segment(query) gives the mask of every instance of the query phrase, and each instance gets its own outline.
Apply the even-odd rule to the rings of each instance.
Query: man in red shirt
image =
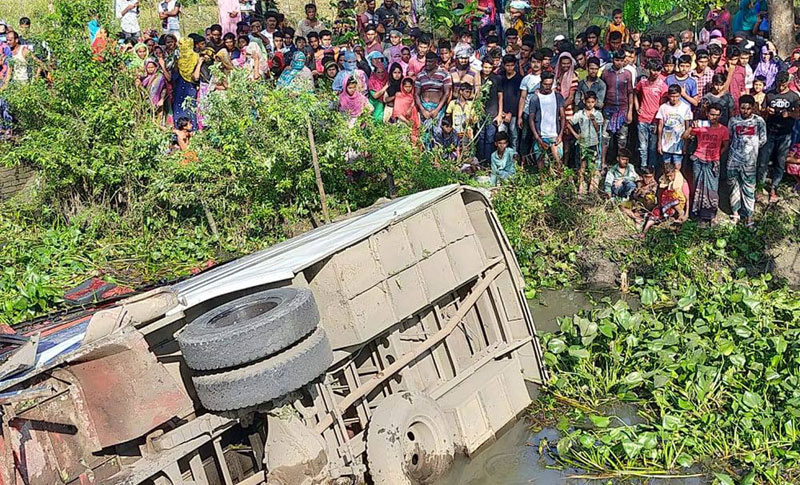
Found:
[[[657,112],[669,88],[660,75],[661,67],[660,62],[656,59],[649,59],[645,65],[649,76],[640,80],[635,87],[634,108],[638,115],[637,130],[638,134],[640,163],[643,169],[647,167],[654,168],[657,160],[657,155],[656,151],[658,138],[657,131],[657,125],[654,121]]]
[[[722,109],[718,104],[714,103],[707,108],[707,115],[710,126],[695,126],[686,131],[684,138],[691,136],[697,136],[697,147],[691,159],[693,163],[694,189],[694,194],[691,211],[694,217],[698,218],[701,224],[709,224],[716,216],[719,203],[719,184],[720,158],[727,150],[730,138],[728,128],[719,122]]]
[[[429,51],[431,45],[432,39],[429,34],[423,34],[419,39],[417,47],[417,56],[411,58],[408,64],[408,68],[406,74],[409,77],[413,77],[425,68],[426,56]]]

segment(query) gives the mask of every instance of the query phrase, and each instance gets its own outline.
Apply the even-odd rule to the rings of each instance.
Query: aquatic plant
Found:
[[[754,483],[755,478],[770,483],[790,483],[789,478],[800,470],[800,347],[800,295],[786,288],[770,289],[770,275],[750,279],[742,272],[706,288],[690,282],[671,291],[652,288],[642,295],[643,308],[635,312],[623,301],[601,305],[594,310],[560,320],[560,332],[544,335],[545,359],[553,374],[548,386],[551,406],[567,404],[570,411],[562,416],[559,426],[564,435],[550,451],[560,463],[604,477],[678,474],[695,464],[707,465],[721,484],[733,483],[732,478],[738,476],[742,483]],[[635,404],[642,422],[628,424],[603,409],[620,402]]]

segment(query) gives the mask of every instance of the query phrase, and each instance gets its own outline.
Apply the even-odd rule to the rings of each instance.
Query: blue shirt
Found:
[[[673,84],[677,84],[681,86],[685,90],[687,95],[691,97],[696,97],[698,89],[696,80],[690,75],[686,79],[682,80],[678,80],[675,74],[672,74],[666,78],[666,82],[667,86],[671,86]],[[688,106],[693,107],[687,100],[681,97],[681,101]]]

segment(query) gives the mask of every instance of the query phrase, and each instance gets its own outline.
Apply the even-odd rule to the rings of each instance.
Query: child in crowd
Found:
[[[623,201],[627,200],[636,188],[636,183],[640,178],[630,161],[631,153],[625,148],[618,149],[617,160],[618,163],[609,168],[605,180],[604,189],[606,196],[615,198],[617,200]]]
[[[588,91],[583,95],[584,109],[576,112],[567,126],[572,136],[578,140],[579,152],[578,193],[582,195],[586,193],[586,186],[584,179],[588,167],[589,175],[588,179],[589,191],[597,192],[599,172],[602,167],[600,141],[602,137],[603,116],[601,112],[595,109],[597,101],[597,96],[594,91]]]
[[[612,19],[607,28],[604,43],[608,49],[610,45],[609,39],[611,32],[619,32],[622,36],[622,43],[628,43],[630,39],[630,34],[623,21],[623,10],[618,8],[612,11]]]
[[[684,149],[683,136],[693,118],[692,112],[689,104],[681,101],[682,91],[680,85],[674,84],[668,87],[668,101],[660,106],[655,118],[658,122],[658,138],[657,151],[662,157],[662,163],[673,163],[679,170],[682,165],[682,161]]]
[[[509,147],[509,136],[507,132],[503,131],[495,134],[495,143],[496,151],[491,154],[491,165],[490,184],[494,186],[512,176],[516,173],[516,168],[515,161],[517,157],[517,153],[513,148]]]
[[[765,114],[766,102],[766,94],[765,89],[766,83],[766,79],[762,74],[755,77],[753,84],[752,95],[755,103],[753,109],[755,114],[762,116]]]
[[[472,98],[474,91],[474,87],[472,83],[468,82],[461,82],[459,87],[458,98],[451,100],[447,107],[445,115],[451,117],[453,128],[459,139],[468,140],[472,139],[472,127],[477,121],[473,106]]]
[[[621,211],[626,215],[634,220],[638,224],[642,224],[644,220],[644,216],[656,207],[657,199],[656,197],[658,185],[656,182],[654,172],[651,167],[644,167],[642,171],[641,177],[629,200],[624,202],[619,206]]]
[[[175,151],[179,150],[184,151],[188,148],[193,132],[193,126],[191,120],[186,117],[180,117],[176,123],[176,127],[173,131],[170,143],[170,150]]]
[[[689,187],[678,168],[674,164],[666,163],[663,168],[664,173],[659,180],[658,195],[658,203],[654,209],[646,216],[641,236],[644,237],[649,230],[655,225],[671,220],[681,223],[685,222],[688,218],[688,209]]]
[[[458,158],[459,154],[459,137],[454,129],[452,120],[448,115],[441,121],[441,127],[434,128],[433,133],[433,140],[434,146],[439,147],[446,153],[448,154],[448,158],[454,160]]]
[[[786,173],[795,179],[794,191],[800,193],[800,143],[793,146],[788,153],[786,161]]]

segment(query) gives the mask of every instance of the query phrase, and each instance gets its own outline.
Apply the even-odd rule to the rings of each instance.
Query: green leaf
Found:
[[[571,346],[568,351],[569,355],[576,358],[582,359],[589,358],[590,354],[588,350],[577,346]]]
[[[610,424],[610,419],[609,417],[594,415],[590,415],[589,418],[591,420],[595,427],[600,428],[607,428]]]
[[[640,385],[644,380],[644,379],[641,373],[637,371],[635,371],[626,375],[622,380],[623,383],[629,386],[634,387]]]
[[[773,344],[775,345],[775,351],[779,354],[783,354],[787,348],[787,342],[782,336],[772,337]]]
[[[685,453],[681,453],[676,459],[676,463],[682,467],[686,468],[690,467],[694,463],[694,459],[689,455]]]
[[[718,481],[720,485],[735,485],[735,483],[733,479],[727,474],[721,473],[716,473],[715,471],[714,475]]]
[[[628,457],[632,459],[636,457],[642,449],[643,447],[641,444],[628,440],[622,442],[623,449]]]
[[[581,434],[578,438],[578,440],[584,448],[590,449],[594,447],[595,443],[595,439],[591,436],[587,434]]]
[[[562,339],[557,337],[550,340],[547,345],[548,346],[548,350],[554,354],[558,354],[562,352],[567,349],[566,342]]]
[[[641,292],[640,297],[642,305],[647,306],[652,306],[657,299],[657,294],[655,290],[650,287],[645,287]]]
[[[682,421],[680,417],[668,414],[665,414],[662,419],[662,429],[669,431],[673,431],[679,429],[682,424]]]
[[[730,360],[732,364],[738,367],[744,367],[746,360],[744,356],[740,354],[734,354],[729,357]]]
[[[758,395],[750,391],[745,391],[742,397],[742,403],[752,409],[760,408],[763,402],[762,398]]]

